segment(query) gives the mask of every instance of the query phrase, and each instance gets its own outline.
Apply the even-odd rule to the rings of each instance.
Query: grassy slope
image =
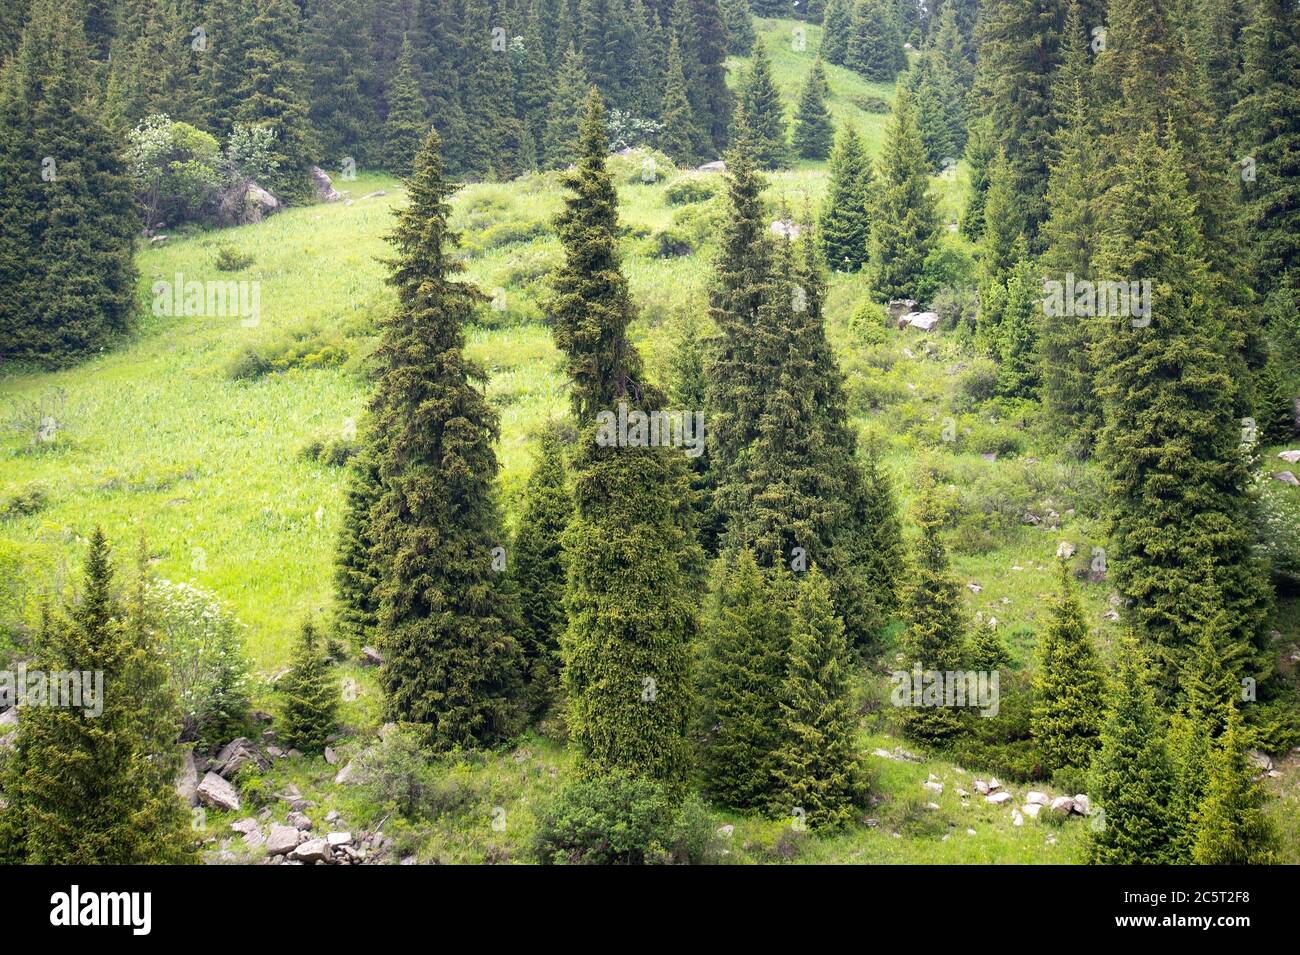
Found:
[[[39,582],[53,564],[79,562],[91,527],[102,523],[123,555],[140,527],[146,530],[159,576],[195,581],[221,595],[250,627],[248,651],[265,674],[284,664],[298,620],[331,604],[331,556],[341,514],[344,471],[302,461],[296,451],[313,437],[338,435],[364,409],[364,385],[345,368],[295,370],[250,381],[231,381],[225,367],[240,350],[312,328],[326,331],[366,321],[390,303],[379,258],[402,187],[385,176],[364,175],[347,186],[355,203],[293,209],[257,226],[181,238],[139,254],[141,326],[131,343],[67,372],[11,376],[0,381],[0,396],[38,395],[53,386],[68,391],[69,428],[54,445],[32,450],[16,434],[0,437],[0,501],[37,480],[50,490],[51,504],[31,517],[0,522],[0,543],[25,553]],[[563,381],[549,333],[536,318],[541,279],[560,252],[551,234],[486,250],[494,227],[545,225],[561,205],[556,176],[550,173],[513,183],[469,185],[454,200],[455,225],[467,235],[468,277],[489,292],[503,289],[504,314],[484,310],[485,324],[469,331],[470,352],[492,373],[488,389],[502,416],[502,493],[513,517],[531,461],[531,434],[546,418],[564,410]],[[937,438],[967,356],[940,338],[929,356],[915,335],[890,331],[884,344],[865,346],[846,323],[864,289],[860,276],[835,276],[828,305],[828,330],[842,357],[858,426],[885,436],[903,497],[919,460],[941,463],[967,507],[1003,508],[998,481],[1028,489],[1066,515],[1081,474],[1054,462],[1027,431],[1022,455],[986,463],[970,445],[944,449]],[[881,794],[880,825],[812,843],[798,855],[817,861],[1061,861],[1076,857],[1083,824],[1050,831],[1031,821],[1015,829],[1008,808],[962,807],[952,791],[964,778],[951,764],[873,761]],[[630,230],[624,266],[642,313],[634,332],[652,370],[662,367],[678,316],[703,313],[710,248],[676,259],[655,259],[650,235],[675,223],[664,193],[678,172],[642,184],[639,159],[615,160],[623,220]],[[998,616],[1020,663],[1028,661],[1057,541],[1066,536],[1086,547],[1097,534],[1084,500],[1058,533],[1014,526],[953,554],[958,574],[984,589],[967,595],[970,612]],[[469,773],[477,797],[442,823],[419,851],[424,858],[482,858],[492,839],[517,858],[530,830],[532,808],[569,757],[553,742],[532,738],[514,755],[492,756]],[[254,329],[228,318],[158,318],[148,313],[153,283],[181,272],[187,279],[259,279],[262,319]],[[877,153],[887,117],[857,108],[864,96],[892,97],[892,90],[833,66],[828,68],[835,121],[855,123]],[[789,21],[759,21],[783,96],[792,105],[819,42],[820,28],[810,26],[806,53],[792,50]],[[807,163],[770,177],[768,201],[798,211],[825,193],[825,163]],[[780,824],[736,818],[735,859],[748,861],[783,858]],[[369,674],[347,668],[360,690],[343,717],[362,736],[375,728],[379,704]],[[254,263],[241,273],[218,273],[211,264],[219,243],[253,255]],[[331,772],[322,761],[310,760],[274,771],[315,789]],[[1108,590],[1104,585],[1083,588],[1090,614],[1108,643],[1112,627],[1101,619]],[[929,772],[949,783],[939,811],[919,810]],[[963,180],[935,183],[946,217],[954,219]],[[512,821],[505,834],[492,833],[487,822],[495,805],[505,806]],[[322,812],[336,801],[347,809],[353,794],[321,791]],[[1288,779],[1290,818],[1297,816],[1295,773]],[[1296,616],[1289,606],[1280,625],[1294,639]],[[863,737],[866,750],[897,742]],[[731,60],[733,78],[744,61]]]

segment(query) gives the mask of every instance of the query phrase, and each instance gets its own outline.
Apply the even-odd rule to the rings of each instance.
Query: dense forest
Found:
[[[577,863],[865,862],[1300,863],[1300,319],[1300,6],[1288,0],[0,0],[0,824],[0,862],[12,864],[510,862]]]

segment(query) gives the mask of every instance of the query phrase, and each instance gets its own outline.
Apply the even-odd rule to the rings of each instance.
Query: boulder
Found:
[[[354,762],[350,762],[338,771],[334,779],[335,785],[350,785],[359,783],[363,781],[360,772],[358,771]]]
[[[989,794],[985,798],[985,802],[991,804],[1000,805],[1010,801],[1013,797],[1010,793],[1003,791]]]
[[[995,791],[1001,788],[1001,784],[996,778],[992,778],[988,783],[990,791]]]
[[[290,826],[272,824],[266,843],[266,851],[268,855],[273,856],[285,855],[297,847],[304,837],[301,835],[300,831]]]
[[[227,744],[219,753],[214,764],[215,771],[225,779],[230,779],[244,766],[251,763],[257,766],[260,770],[265,771],[270,768],[271,762],[253,742],[245,737],[240,737]]]
[[[193,807],[198,805],[197,787],[199,782],[197,769],[192,751],[186,750],[183,760],[179,769],[176,784],[176,790],[182,801],[188,806]]]
[[[310,169],[310,175],[316,197],[321,202],[333,202],[340,201],[343,197],[333,188],[331,179],[323,170],[314,165]]]
[[[383,664],[385,659],[377,649],[367,646],[362,648],[362,665],[379,666]]]
[[[991,790],[989,785],[986,781],[978,779],[974,781],[973,785],[977,793],[984,795],[988,795]]]
[[[1300,486],[1300,481],[1291,470],[1285,470],[1280,472],[1276,472],[1271,475],[1273,479],[1285,484],[1292,486]]]
[[[327,839],[315,839],[302,842],[289,852],[289,859],[305,862],[329,862],[331,855]]]
[[[327,842],[330,847],[340,847],[350,845],[353,841],[351,833],[345,832],[329,832],[326,837]]]
[[[1022,814],[1019,810],[1013,811],[1013,825],[1019,827],[1024,825],[1024,818]]]
[[[241,804],[237,793],[232,785],[224,778],[213,772],[208,772],[197,786],[196,795],[202,804],[215,809],[230,811],[238,811]]]
[[[1044,793],[1036,791],[1031,791],[1026,794],[1026,803],[1030,804],[1045,805],[1050,805],[1050,798]]]
[[[1052,800],[1050,806],[1051,810],[1061,815],[1068,815],[1074,810],[1074,802],[1072,798],[1067,796],[1060,796]]]
[[[220,201],[218,213],[219,220],[225,225],[244,225],[257,223],[280,210],[283,206],[276,197],[256,183],[250,181],[226,191]]]
[[[289,813],[286,821],[291,826],[301,831],[307,831],[313,829],[313,823],[304,813],[297,811]]]
[[[1090,814],[1090,803],[1087,794],[1076,794],[1073,798],[1074,803],[1073,810],[1076,814],[1085,815]]]
[[[1249,761],[1259,769],[1266,772],[1273,769],[1273,763],[1270,757],[1265,753],[1259,750],[1251,750],[1248,754]]]
[[[245,835],[259,828],[259,824],[257,819],[252,817],[247,817],[230,823],[230,828],[239,833]]]
[[[698,166],[696,171],[707,173],[725,173],[727,168],[726,164],[724,160],[717,160]]]
[[[982,460],[989,463],[993,463],[997,461],[997,452],[981,452],[980,456]]]
[[[917,301],[910,299],[896,299],[888,301],[887,308],[887,312],[891,320],[897,320],[906,314],[914,311]]]
[[[1295,464],[1300,462],[1300,450],[1287,450],[1279,453],[1278,457],[1282,459],[1289,464]]]
[[[1026,803],[1021,810],[1025,816],[1036,819],[1038,815],[1043,808],[1042,804],[1034,803]]]
[[[982,590],[982,586],[976,583],[972,582],[968,582],[966,586],[968,590],[974,594],[979,594]]]
[[[926,790],[938,794],[942,794],[944,790],[944,786],[942,782],[927,781],[922,785]]]
[[[940,319],[936,312],[910,312],[903,315],[899,320],[900,327],[913,327],[925,332],[930,332],[936,327]]]
[[[1293,423],[1296,429],[1300,429],[1300,397],[1292,398],[1293,416]]]
[[[337,753],[332,747],[326,746],[324,750],[324,757],[328,765],[336,765],[338,761]]]
[[[1070,559],[1074,554],[1076,549],[1074,543],[1067,541],[1063,541],[1058,544],[1056,552],[1056,556],[1061,559]]]

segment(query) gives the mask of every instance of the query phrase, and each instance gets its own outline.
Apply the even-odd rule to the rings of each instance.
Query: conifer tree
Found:
[[[283,701],[279,733],[287,745],[308,753],[321,751],[336,728],[338,690],[329,672],[329,662],[318,642],[314,624],[309,620],[303,623],[288,671],[277,685]]]
[[[1151,687],[1150,667],[1135,638],[1130,635],[1121,640],[1117,671],[1111,687],[1111,697],[1101,731],[1100,746],[1093,765],[1089,792],[1094,812],[1102,811],[1100,823],[1092,827],[1089,856],[1091,863],[1113,865],[1157,864],[1171,860],[1173,825],[1169,812],[1174,777],[1164,739],[1164,729]]]
[[[497,415],[477,386],[484,373],[464,355],[464,327],[482,296],[475,288],[453,278],[464,267],[451,257],[459,238],[446,227],[452,185],[443,180],[437,132],[430,131],[421,147],[408,188],[411,203],[399,213],[391,241],[398,254],[389,263],[398,305],[383,327],[378,358],[381,372],[370,407],[378,452],[379,496],[371,509],[368,529],[379,574],[377,638],[385,659],[381,672],[388,720],[425,724],[430,744],[439,750],[495,744],[510,737],[518,726],[515,698],[519,687],[518,610],[503,574],[494,569],[495,550],[504,540],[495,495]]]
[[[932,170],[941,171],[948,161],[955,162],[965,148],[967,138],[964,102],[965,84],[959,69],[967,63],[957,48],[959,40],[956,30],[954,9],[950,6],[943,10],[938,36],[923,50],[918,66],[908,74],[908,85],[916,97],[917,122]]]
[[[857,524],[862,530],[859,546],[862,571],[879,612],[886,617],[899,610],[902,593],[906,554],[896,496],[883,457],[883,450],[879,443],[872,442],[866,449],[861,470],[861,504],[858,508]]]
[[[427,105],[421,93],[414,51],[409,37],[404,36],[396,70],[387,87],[387,116],[383,125],[380,163],[390,173],[401,176],[411,175],[415,158],[428,132]]]
[[[689,161],[695,157],[693,144],[699,140],[700,134],[688,97],[679,39],[674,35],[670,38],[663,96],[659,114],[662,127],[658,142],[659,148],[671,158],[680,162]]]
[[[910,579],[903,598],[902,615],[907,627],[899,638],[906,665],[921,671],[946,671],[962,669],[966,626],[958,582],[951,572],[947,552],[940,537],[943,516],[932,479],[923,488],[915,506],[914,521],[922,533],[912,557]],[[960,718],[952,709],[941,706],[907,706],[900,714],[904,730],[911,738],[936,744],[952,737],[960,729]]]
[[[538,167],[544,152],[543,138],[547,119],[547,108],[553,93],[551,73],[542,39],[542,29],[535,3],[528,10],[526,30],[521,38],[522,46],[511,44],[510,54],[512,63],[517,117],[523,125],[527,135],[526,144],[529,161],[521,165],[521,171],[530,171]]]
[[[757,39],[753,24],[748,0],[720,0],[719,9],[725,25],[727,39],[726,52],[731,55],[742,56],[748,55]]]
[[[839,65],[846,65],[848,46],[854,5],[851,0],[827,0],[822,22],[823,28],[820,56],[827,62]]]
[[[1280,359],[1274,352],[1260,373],[1255,387],[1256,403],[1256,418],[1260,441],[1265,444],[1280,444],[1290,441],[1296,430],[1292,400],[1285,386],[1285,379]]]
[[[1233,707],[1228,717],[1226,729],[1210,760],[1210,772],[1205,801],[1198,816],[1196,835],[1192,853],[1192,860],[1201,865],[1269,864],[1275,861],[1276,833],[1265,811],[1268,795],[1255,777],[1255,769],[1248,757],[1246,737],[1240,713]]]
[[[376,82],[370,57],[371,31],[365,7],[345,0],[321,0],[313,5],[305,30],[303,61],[309,80],[309,117],[320,139],[321,159],[334,169],[348,157],[361,164],[375,159],[378,119],[375,108]],[[391,168],[400,173],[409,172],[409,158],[405,165]]]
[[[563,168],[575,161],[579,118],[588,94],[589,86],[580,56],[571,46],[560,65],[555,82],[555,93],[550,105],[543,137],[543,160],[546,168]]]
[[[760,569],[751,551],[745,549],[726,561],[719,586],[717,620],[706,651],[701,681],[708,730],[701,763],[709,794],[720,803],[737,808],[768,808],[777,796],[776,772],[781,732],[781,698],[790,643],[795,586],[784,568]]]
[[[1030,399],[1037,397],[1040,374],[1039,347],[1042,283],[1033,261],[1025,252],[1023,237],[1017,244],[1018,259],[1007,278],[1006,292],[998,330],[998,390],[1003,396]]]
[[[89,543],[82,594],[68,613],[46,611],[30,668],[52,674],[77,671],[103,680],[97,688],[83,677],[81,698],[67,701],[67,705],[25,705],[13,755],[5,768],[4,794],[9,806],[0,816],[0,861],[41,865],[185,863],[195,861],[185,812],[173,785],[180,758],[175,743],[179,725],[175,698],[170,692],[156,633],[148,624],[139,587],[128,614],[116,597],[110,551],[102,529],[96,528]]]
[[[1105,686],[1081,603],[1071,584],[1066,562],[1060,561],[1060,590],[1050,605],[1050,616],[1038,645],[1031,724],[1031,734],[1044,771],[1050,774],[1062,769],[1087,770],[1098,747],[1105,702]]]
[[[802,89],[796,114],[793,135],[793,147],[799,157],[807,159],[826,159],[830,151],[834,134],[834,128],[825,101],[828,91],[825,73],[819,57],[814,62]]]
[[[166,113],[174,118],[189,120],[193,115],[192,91],[189,87],[186,28],[180,22],[179,11],[175,5],[154,0],[129,0],[119,14],[107,72],[103,117],[107,124],[118,129],[129,129],[151,114]]]
[[[828,193],[820,224],[820,233],[824,255],[831,268],[837,271],[856,272],[866,263],[873,202],[874,175],[858,133],[852,125],[846,124],[840,131],[830,158],[830,180]]]
[[[906,59],[898,23],[888,5],[888,0],[857,0],[854,6],[849,28],[844,60],[843,64],[871,81],[893,82],[898,73],[906,68]]]
[[[1097,362],[1105,424],[1099,440],[1099,454],[1111,482],[1110,521],[1115,553],[1111,563],[1119,591],[1132,602],[1133,621],[1156,646],[1156,661],[1169,677],[1194,641],[1201,622],[1222,610],[1235,654],[1251,658],[1239,675],[1263,678],[1269,667],[1261,632],[1269,598],[1264,578],[1251,551],[1244,490],[1247,479],[1239,447],[1240,427],[1234,406],[1234,384],[1217,345],[1207,305],[1213,301],[1195,213],[1177,144],[1158,147],[1153,129],[1138,135],[1106,200],[1110,226],[1097,257],[1097,274],[1126,281],[1138,276],[1150,281],[1149,313],[1105,319]],[[1154,450],[1180,447],[1177,456]]]
[[[94,81],[80,24],[72,15],[77,10],[55,0],[34,0],[20,47],[0,76],[0,243],[0,271],[5,291],[0,297],[0,359],[18,359],[53,366],[66,365],[101,349],[128,327],[137,287],[131,245],[139,224],[131,185],[118,154],[119,147],[96,113]]]
[[[553,431],[543,436],[540,453],[525,490],[524,504],[514,548],[515,572],[525,630],[523,636],[524,672],[530,713],[535,717],[542,716],[559,691],[560,640],[567,624],[564,607],[565,573],[562,538],[572,516],[572,502],[568,489],[561,436]]]
[[[759,38],[752,51],[750,69],[745,79],[740,96],[756,161],[760,168],[777,169],[788,166],[790,157],[787,124],[782,103],[771,74],[770,63],[763,41]]]
[[[240,106],[240,86],[244,79],[245,57],[250,38],[241,20],[248,12],[244,0],[211,0],[206,10],[205,35],[206,50],[198,54],[196,89],[200,90],[201,114],[207,120],[203,128],[214,135],[223,136],[230,130]]]
[[[970,172],[970,194],[960,220],[960,233],[973,241],[979,241],[983,234],[985,223],[984,210],[987,199],[990,168],[997,156],[988,122],[982,119],[975,119],[970,124],[965,156]]]
[[[721,155],[728,143],[728,128],[734,109],[734,100],[726,82],[726,37],[718,0],[675,0],[688,12],[689,34],[678,34],[688,63],[686,75],[693,113],[715,155]],[[688,56],[685,48],[688,43],[691,49]]]
[[[848,822],[863,792],[856,739],[857,721],[850,693],[850,654],[842,623],[832,608],[829,581],[814,567],[800,585],[793,611],[788,663],[780,701],[780,744],[775,775],[779,790],[772,805],[773,814],[798,814],[813,829],[832,829]]]
[[[379,460],[381,456],[368,436],[361,441],[359,450],[349,462],[349,479],[345,497],[345,515],[335,558],[335,590],[337,607],[334,624],[337,632],[358,648],[370,641],[374,635],[378,605],[377,590],[380,570],[375,563],[370,522],[372,509],[380,494]]]
[[[643,377],[641,358],[627,336],[635,310],[620,266],[616,192],[606,166],[605,112],[599,95],[592,90],[581,130],[579,161],[563,178],[569,193],[556,223],[566,259],[552,277],[553,294],[546,307],[558,348],[565,355],[579,437],[573,463],[575,515],[564,540],[569,569],[565,603],[569,622],[562,644],[569,725],[582,772],[589,775],[618,771],[657,779],[675,787],[683,783],[690,763],[687,733],[692,707],[690,661],[697,620],[688,586],[701,560],[690,518],[690,488],[683,455],[675,449],[611,442],[598,413],[640,415],[662,409],[662,397]]]
[[[913,297],[926,258],[937,239],[938,217],[934,197],[930,192],[924,148],[915,125],[915,116],[911,94],[900,85],[894,102],[892,122],[888,130],[879,170],[878,200],[873,210],[869,240],[869,277],[875,294],[882,299]]]

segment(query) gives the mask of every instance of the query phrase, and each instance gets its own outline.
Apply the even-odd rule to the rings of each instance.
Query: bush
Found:
[[[299,450],[299,457],[328,467],[343,467],[357,453],[358,445],[356,439],[316,437]]]
[[[152,229],[167,222],[175,224],[203,219],[212,211],[215,197],[221,183],[221,160],[218,141],[212,136],[185,123],[172,122],[166,114],[156,114],[146,118],[128,134],[127,161],[138,201],[142,209],[146,229]]]
[[[7,521],[32,515],[44,509],[49,504],[49,496],[45,485],[35,482],[25,486],[9,497],[5,503],[0,509],[0,520]]]
[[[490,250],[531,241],[537,238],[549,236],[552,231],[545,221],[540,220],[526,223],[512,222],[504,222],[493,225],[481,233],[475,241],[466,245],[471,248]]]
[[[182,712],[182,740],[197,740],[203,746],[220,745],[239,735],[248,722],[249,706],[247,666],[243,657],[241,636],[245,626],[226,610],[214,595],[191,584],[155,579],[148,582],[146,598],[152,617],[162,632],[171,678]]]
[[[683,234],[671,228],[654,233],[653,241],[655,248],[655,258],[673,258],[688,255],[693,251],[692,242]]]
[[[849,98],[857,107],[865,112],[877,114],[888,114],[891,110],[891,106],[888,100],[872,95],[854,95]]]
[[[931,302],[943,290],[971,290],[975,284],[975,262],[963,247],[944,236],[931,250],[924,261],[922,274],[917,283],[917,297],[924,302]]]
[[[295,329],[263,343],[246,345],[237,352],[227,364],[226,375],[233,380],[251,380],[273,373],[287,371],[294,368],[308,369],[341,366],[349,360],[349,346],[335,333],[326,335],[313,327]]]
[[[680,206],[703,202],[713,198],[718,193],[718,186],[714,177],[707,177],[703,175],[695,175],[681,178],[670,185],[665,192],[665,200],[670,205]]]
[[[714,824],[697,796],[678,807],[661,785],[653,780],[613,774],[573,783],[564,789],[542,819],[532,849],[535,859],[543,864],[643,864],[652,863],[699,864],[711,861],[718,851]]]
[[[984,718],[975,709],[964,712],[966,732],[957,737],[950,746],[949,752],[955,762],[968,766],[978,766],[990,772],[1019,781],[1042,779],[1041,759],[1030,733],[1032,690],[1028,674],[1024,672],[1012,672],[1002,669],[999,681],[999,711],[997,717]]]
[[[389,730],[380,742],[363,752],[356,760],[355,770],[367,798],[385,811],[396,812],[403,818],[410,821],[462,812],[482,797],[469,766],[463,762],[453,765],[444,773],[438,771],[444,765],[426,748],[418,729],[404,725]]]
[[[1257,510],[1255,531],[1260,553],[1269,564],[1270,571],[1276,578],[1300,584],[1300,492],[1271,479],[1266,479],[1262,487]]]
[[[973,334],[979,311],[979,300],[977,291],[973,288],[957,288],[945,286],[935,292],[930,302],[930,309],[940,316],[940,327],[968,334]]]
[[[849,319],[848,326],[861,341],[873,344],[883,343],[886,339],[886,332],[889,320],[886,308],[882,305],[873,301],[870,297],[864,295]]]
[[[957,383],[958,394],[967,399],[968,403],[977,404],[989,400],[996,394],[998,370],[996,364],[990,360],[977,357],[960,376]]]
[[[218,271],[227,272],[241,271],[254,263],[255,259],[251,253],[243,253],[234,245],[230,243],[223,243],[217,247],[217,252],[213,261],[214,266]]]

